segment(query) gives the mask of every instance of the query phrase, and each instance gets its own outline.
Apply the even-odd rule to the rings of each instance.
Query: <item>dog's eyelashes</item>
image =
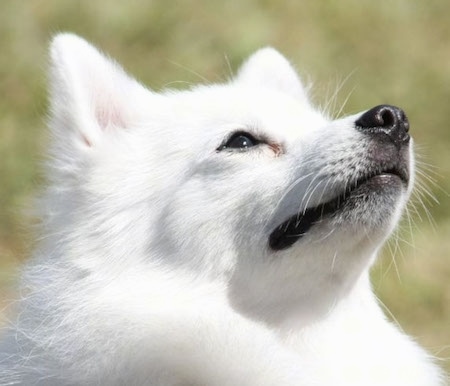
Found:
[[[258,140],[252,134],[242,131],[233,133],[228,139],[227,137],[226,141],[216,150],[220,151],[226,149],[242,151],[245,151],[252,147],[254,147],[262,143],[262,141]]]

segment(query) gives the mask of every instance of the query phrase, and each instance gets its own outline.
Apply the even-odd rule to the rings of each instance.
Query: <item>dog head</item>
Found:
[[[265,319],[282,317],[286,309],[306,310],[310,313],[324,309],[351,290],[397,222],[411,190],[413,170],[412,144],[408,132],[409,124],[403,111],[393,106],[381,105],[359,114],[336,120],[330,119],[312,106],[300,79],[286,59],[271,48],[259,50],[243,65],[235,79],[223,84],[198,86],[186,91],[150,91],[125,74],[123,70],[81,39],[72,35],[59,35],[52,44],[51,96],[53,141],[50,178],[53,182],[49,193],[47,222],[65,230],[58,234],[67,247],[67,258],[83,269],[121,272],[131,265],[149,266],[156,265],[170,271],[181,271],[227,284],[231,301],[243,311]]]

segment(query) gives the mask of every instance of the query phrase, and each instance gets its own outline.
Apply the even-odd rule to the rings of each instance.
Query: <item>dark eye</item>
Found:
[[[217,150],[230,149],[235,149],[243,151],[251,147],[258,145],[261,141],[257,140],[254,136],[246,132],[236,132],[228,138],[226,142],[220,146]]]

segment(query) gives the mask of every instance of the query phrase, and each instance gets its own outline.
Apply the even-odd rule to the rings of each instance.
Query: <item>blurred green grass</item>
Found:
[[[450,188],[450,44],[449,1],[393,0],[389,2],[372,2],[367,0],[279,1],[275,0],[223,1],[145,1],[131,0],[127,2],[82,0],[76,1],[41,0],[29,1],[3,0],[0,4],[0,191],[0,298],[6,298],[18,267],[26,257],[31,246],[27,214],[23,214],[41,183],[39,163],[47,142],[45,134],[47,45],[51,36],[58,31],[74,31],[94,42],[125,66],[131,73],[155,90],[166,86],[184,87],[189,83],[201,82],[203,77],[211,81],[224,81],[249,53],[262,46],[273,45],[291,58],[305,78],[314,81],[314,98],[323,105],[348,76],[335,100],[335,111],[339,111],[342,103],[349,97],[343,112],[353,113],[383,102],[402,106],[408,114],[421,159],[419,166],[435,183],[422,176],[422,181],[441,204],[432,204],[432,199],[422,198],[434,221],[429,220],[420,203],[416,203],[419,215],[412,208],[413,225],[403,222],[404,231],[399,232],[400,248],[392,241],[374,271],[374,285],[380,297],[406,331],[441,357],[450,358],[450,201],[448,195]]]

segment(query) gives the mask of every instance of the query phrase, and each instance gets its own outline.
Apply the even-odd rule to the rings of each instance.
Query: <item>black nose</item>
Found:
[[[365,112],[355,123],[357,129],[363,132],[374,135],[387,135],[398,147],[409,142],[410,137],[408,133],[409,129],[409,122],[403,110],[397,107],[389,105],[379,105]]]

